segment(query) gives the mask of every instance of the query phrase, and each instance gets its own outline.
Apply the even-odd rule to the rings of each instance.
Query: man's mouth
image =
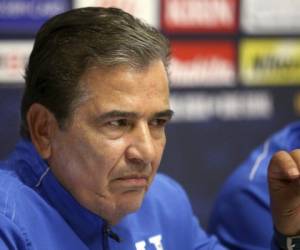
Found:
[[[123,187],[140,188],[144,188],[148,186],[148,181],[149,177],[148,176],[140,175],[126,175],[128,176],[123,176],[115,179],[114,182],[115,182],[121,186]]]

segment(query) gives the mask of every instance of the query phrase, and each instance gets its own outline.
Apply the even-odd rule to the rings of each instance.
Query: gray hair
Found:
[[[30,138],[26,118],[27,113],[30,107],[34,103],[39,103],[43,105],[54,114],[60,126],[63,127],[66,121],[73,112],[75,104],[83,93],[80,84],[80,78],[87,69],[92,66],[109,67],[114,67],[120,65],[126,65],[135,69],[140,69],[146,67],[155,60],[161,60],[164,64],[167,71],[169,60],[169,42],[159,31],[120,9],[114,8],[88,7],[89,8],[74,9],[56,16],[47,21],[41,28],[37,34],[33,50],[30,56],[25,75],[25,89],[22,101],[21,112],[22,121],[21,124],[21,134],[23,137]]]

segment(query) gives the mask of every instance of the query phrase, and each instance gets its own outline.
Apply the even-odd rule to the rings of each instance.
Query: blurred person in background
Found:
[[[296,122],[288,125],[284,128],[274,134],[261,145],[256,148],[249,156],[234,172],[226,181],[221,190],[215,203],[211,216],[209,226],[209,232],[217,235],[221,242],[231,249],[270,249],[269,243],[273,235],[273,226],[268,185],[268,166],[272,157],[277,151],[284,150],[290,152],[300,148],[300,123]]]

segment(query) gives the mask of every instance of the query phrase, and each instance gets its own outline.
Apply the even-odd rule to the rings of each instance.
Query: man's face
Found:
[[[51,140],[51,156],[48,160],[52,171],[62,184],[75,198],[79,203],[88,209],[114,224],[125,215],[138,209],[149,186],[158,168],[166,141],[165,134],[165,126],[172,116],[169,106],[169,91],[166,71],[161,61],[154,61],[150,66],[142,70],[137,71],[124,66],[120,66],[110,70],[106,70],[95,67],[88,70],[82,78],[83,87],[87,93],[87,97],[75,110],[69,126],[63,130],[57,129]]]

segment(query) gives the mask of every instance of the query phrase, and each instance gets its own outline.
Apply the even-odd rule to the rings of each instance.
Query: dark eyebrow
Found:
[[[175,112],[169,109],[167,110],[165,110],[154,114],[153,116],[154,118],[161,117],[168,117],[166,118],[171,119],[174,113]]]
[[[115,118],[120,118],[120,117],[124,118],[128,118],[133,119],[138,117],[138,114],[134,112],[129,112],[117,110],[112,110],[112,111],[105,113],[97,117],[96,120],[98,122],[104,121],[108,119]]]
[[[112,110],[112,111],[105,113],[97,117],[95,120],[97,123],[100,122],[110,119],[115,118],[124,118],[135,119],[139,117],[138,113],[132,112],[123,111],[119,110]],[[169,119],[171,119],[173,115],[174,112],[173,111],[168,109],[168,110],[161,111],[156,113],[154,113],[153,117],[155,118],[162,117],[166,117]]]

